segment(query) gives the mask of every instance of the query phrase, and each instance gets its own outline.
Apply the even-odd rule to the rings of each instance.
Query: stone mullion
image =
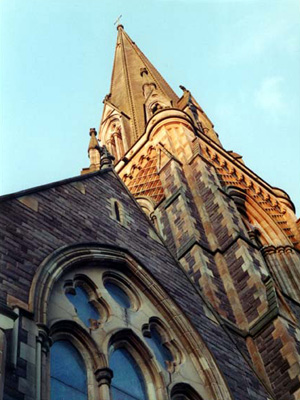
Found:
[[[50,363],[48,358],[50,349],[51,341],[48,328],[44,325],[38,323],[38,335],[36,339],[36,400],[48,400],[50,395],[50,370],[49,365]]]
[[[116,132],[115,131],[112,135],[113,140],[115,145],[116,153],[115,155],[117,160],[120,160],[123,154],[122,152],[121,145],[122,141],[120,135],[120,133]]]
[[[97,369],[94,373],[98,385],[99,391],[99,396],[100,400],[110,400],[110,389],[111,381],[113,377],[113,372],[110,368],[106,367],[105,367]]]
[[[6,338],[4,330],[3,331],[0,327],[0,400],[4,399],[3,398],[4,383],[5,375],[6,354],[7,344]]]

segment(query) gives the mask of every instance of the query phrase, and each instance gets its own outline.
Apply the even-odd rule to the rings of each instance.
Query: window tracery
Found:
[[[90,279],[87,276],[76,274],[73,280],[66,280],[64,284],[64,291],[65,295],[70,302],[73,306],[77,316],[83,322],[85,326],[91,329],[98,329],[101,320],[105,321],[109,313],[107,305],[104,301],[98,298],[96,291],[96,287]]]
[[[102,134],[103,141],[112,155],[116,158],[116,162],[122,158],[125,152],[124,148],[123,137],[123,128],[122,123],[120,118],[115,115],[107,121],[105,130]]]
[[[147,397],[123,397],[127,400],[165,400],[170,394],[166,388],[179,383],[183,379],[188,382],[198,382],[196,388],[205,400],[224,399],[228,397],[213,396],[209,385],[205,381],[208,371],[201,372],[201,362],[197,360],[197,353],[191,357],[193,351],[189,340],[180,329],[184,324],[182,320],[176,329],[176,321],[172,317],[175,305],[168,311],[170,299],[165,303],[166,296],[147,272],[130,257],[125,262],[121,251],[107,249],[98,253],[96,248],[84,249],[77,245],[78,263],[74,262],[70,256],[64,256],[61,261],[57,260],[53,284],[40,284],[39,288],[51,288],[49,299],[40,291],[41,299],[45,299],[46,313],[40,314],[47,317],[44,323],[49,329],[54,342],[70,339],[71,343],[82,357],[86,366],[88,382],[88,393],[87,400],[115,400],[110,389],[118,380],[113,378],[113,373],[119,367],[114,365],[114,358],[125,358],[128,365],[134,365],[134,369],[141,372],[131,379],[139,379],[140,386],[146,389],[140,393]],[[85,299],[92,303],[99,312],[101,329],[94,329],[84,324],[70,312],[72,306],[65,293],[72,290],[77,296],[82,289],[86,294]],[[50,276],[45,274],[37,282],[42,282]],[[77,344],[72,338],[75,332],[79,340]],[[86,313],[90,314],[91,310],[88,305]],[[112,295],[117,292],[118,297],[114,299]],[[173,320],[171,329],[168,322]],[[69,262],[70,268],[64,268]],[[97,262],[97,254],[101,256]],[[61,264],[65,270],[59,269]],[[189,400],[195,397],[185,397]],[[184,352],[188,347],[188,354]],[[118,394],[117,400],[122,397]],[[175,333],[177,328],[179,333]]]
[[[124,400],[164,400],[166,396],[163,379],[158,369],[156,364],[151,357],[150,351],[147,346],[135,332],[131,329],[126,328],[119,331],[112,335],[109,344],[109,357],[110,367],[114,372],[116,368],[117,378],[114,383],[114,377],[112,380],[112,386],[115,385],[119,387],[120,381],[123,381],[122,388],[127,393],[132,393],[131,386],[128,384],[127,380],[135,380],[140,389],[137,393],[134,393],[134,397],[124,397]],[[117,355],[117,359],[123,358],[123,366],[122,368],[122,363],[119,364],[112,362],[113,358],[116,353]],[[136,373],[134,377],[129,369],[135,368]],[[124,356],[118,356],[120,351]],[[126,364],[127,366],[127,371],[124,367]],[[131,367],[127,364],[131,363]],[[111,400],[115,400],[114,396]],[[126,356],[127,361],[124,360]]]
[[[167,369],[168,368],[168,364],[172,362],[173,361],[173,357],[170,351],[164,344],[161,336],[155,325],[151,325],[147,336],[144,334],[146,341],[149,345],[153,351],[156,357],[156,358],[161,365],[163,367]]]
[[[143,335],[148,345],[152,350],[157,360],[164,369],[171,373],[175,371],[178,367],[184,360],[181,351],[175,341],[170,339],[167,330],[162,321],[155,317],[151,317],[148,323],[143,325],[142,330]]]
[[[100,319],[100,315],[98,311],[95,306],[90,303],[88,295],[82,287],[78,286],[71,291],[66,292],[66,296],[73,305],[77,314],[82,321],[87,327],[91,327],[93,321],[97,321]]]
[[[137,292],[137,291],[127,278],[120,274],[114,271],[109,271],[111,272],[106,271],[103,275],[103,284],[105,288],[109,294],[122,308],[126,309],[130,309],[133,311],[137,311],[140,307],[140,297]]]

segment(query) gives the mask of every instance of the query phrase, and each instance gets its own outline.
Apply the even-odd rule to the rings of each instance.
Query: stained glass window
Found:
[[[109,281],[108,281],[104,283],[104,285],[106,289],[114,300],[122,307],[125,308],[130,308],[131,304],[130,305],[130,300],[128,296],[123,289],[122,289],[117,285]]]
[[[166,361],[173,361],[173,357],[171,353],[167,348],[167,347],[162,344],[162,341],[161,336],[155,326],[151,325],[150,329],[151,337],[145,337],[146,340],[149,345],[153,351],[156,357],[156,358],[163,367],[166,368]]]
[[[51,348],[51,365],[50,369],[51,379],[51,400],[62,400],[66,399],[79,400],[87,400],[87,386],[86,371],[84,363],[80,355],[73,345],[67,341],[56,341]]]
[[[87,327],[90,327],[91,325],[90,319],[99,320],[100,316],[98,311],[95,306],[94,306],[90,303],[88,294],[86,293],[84,289],[78,286],[75,290],[76,291],[74,294],[69,292],[70,293],[66,293],[66,295],[69,300],[74,306],[77,313],[79,317],[82,321]]]
[[[112,381],[111,388],[112,400],[147,400],[147,398],[144,380],[141,371],[139,367],[133,358],[130,354],[126,349],[121,348],[114,351],[110,358],[110,367],[113,371],[114,375]]]

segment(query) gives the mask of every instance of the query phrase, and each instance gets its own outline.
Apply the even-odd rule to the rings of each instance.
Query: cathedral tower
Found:
[[[94,128],[90,129],[88,152],[90,164],[79,176],[1,197],[0,207],[0,400],[60,400],[64,398],[86,400],[295,400],[300,399],[300,290],[300,236],[293,203],[284,191],[270,186],[245,165],[240,154],[224,150],[212,123],[189,90],[181,86],[183,96],[179,98],[119,24],[110,92],[104,99],[104,108],[98,135]]]
[[[115,157],[115,169],[153,224],[174,256],[183,267],[205,298],[217,313],[235,340],[244,342],[247,349],[243,355],[249,358],[259,376],[279,399],[285,399],[288,393],[297,397],[300,361],[298,351],[300,332],[296,323],[297,305],[300,301],[300,242],[299,223],[296,219],[294,206],[289,197],[284,191],[270,186],[246,166],[240,155],[223,148],[212,123],[188,90],[181,86],[183,93],[181,99],[177,96],[124,30],[123,26],[119,24],[110,92],[104,100],[104,109],[99,131],[99,139]],[[270,357],[277,347],[276,355]]]

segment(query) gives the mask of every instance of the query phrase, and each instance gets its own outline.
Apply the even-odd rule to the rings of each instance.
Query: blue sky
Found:
[[[180,83],[189,89],[213,122],[225,148],[240,153],[249,167],[270,184],[286,190],[298,209],[300,205],[300,8],[299,0],[157,0],[137,0],[117,1],[93,0],[1,0],[0,5],[1,17],[1,79],[0,83],[1,103],[0,125],[1,129],[1,158],[0,193],[4,194],[78,175],[81,169],[88,166],[87,150],[90,126],[98,129],[102,111],[102,100],[109,91],[110,79],[117,32],[113,23],[120,14],[126,31],[180,96]]]

